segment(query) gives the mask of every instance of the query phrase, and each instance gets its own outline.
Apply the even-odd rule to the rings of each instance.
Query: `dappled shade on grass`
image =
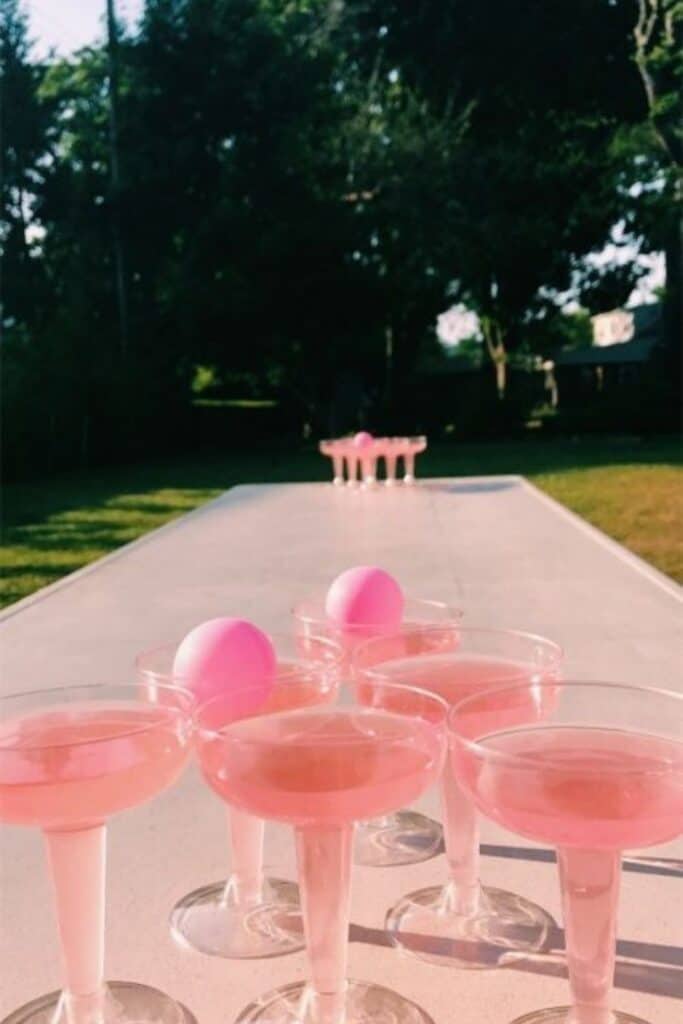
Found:
[[[214,455],[99,470],[88,474],[71,474],[40,482],[6,486],[0,603],[5,606],[21,598],[204,503],[237,483],[328,480],[328,463],[313,448],[303,451]],[[460,445],[456,443],[433,445],[421,459],[419,470],[422,477],[522,473],[553,496],[677,580],[683,581],[683,481],[678,442],[674,439],[645,442],[591,439],[578,442],[558,441],[511,442]]]

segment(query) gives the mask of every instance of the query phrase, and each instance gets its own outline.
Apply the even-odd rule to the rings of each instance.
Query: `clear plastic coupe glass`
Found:
[[[444,727],[447,705],[437,697],[412,688],[365,683],[349,704],[266,713],[253,710],[248,693],[207,702],[199,711],[197,741],[201,767],[208,784],[230,805],[248,815],[290,823],[295,830],[310,981],[290,984],[258,998],[239,1015],[239,1024],[429,1024],[429,1018],[409,999],[372,982],[346,980],[353,831],[357,821],[390,812],[416,799],[441,773],[445,750]]]
[[[563,907],[571,1005],[534,1011],[516,1020],[515,1024],[646,1024],[640,1018],[612,1009],[612,989],[615,960],[616,922],[622,850],[664,843],[683,834],[683,694],[609,683],[572,682],[538,683],[510,687],[492,696],[531,712],[513,723],[501,723],[492,709],[490,693],[471,697],[453,706],[449,718],[454,772],[484,814],[513,832],[557,848]]]
[[[414,811],[405,809],[374,820],[360,823],[356,831],[355,862],[365,866],[382,867],[421,862],[435,856],[443,845],[443,831],[440,823]],[[344,649],[345,659],[344,679],[352,678],[352,659],[354,651],[369,640],[383,633],[383,628],[377,625],[340,627],[331,622],[325,612],[325,593],[321,591],[295,605],[293,609],[297,634],[303,638],[313,635],[331,636]],[[414,633],[413,648],[416,654],[424,651],[423,644],[454,645],[455,632],[463,612],[449,603],[407,597],[402,628],[413,635],[415,627],[425,625],[441,625],[442,633]]]
[[[304,943],[297,885],[292,881],[265,875],[263,864],[265,822],[235,808],[229,808],[227,822],[231,851],[231,871],[228,877],[202,886],[181,898],[171,912],[171,932],[179,943],[205,954],[230,958],[258,958],[282,955],[302,948]],[[342,653],[338,645],[328,638],[309,635],[304,642],[288,635],[272,634],[278,663],[274,686],[268,701],[268,709],[275,710],[334,702],[340,680]],[[174,680],[173,665],[178,644],[174,643],[139,655],[136,661],[138,676],[148,682]]]
[[[391,940],[407,952],[432,963],[467,968],[490,968],[544,948],[553,920],[541,907],[517,894],[496,888],[482,887],[479,881],[479,835],[476,808],[451,767],[447,765],[441,780],[441,799],[449,877],[444,885],[427,887],[403,897],[389,912],[386,923]],[[372,640],[354,650],[355,678],[416,686],[440,696],[450,705],[470,694],[511,683],[558,679],[562,652],[555,642],[519,631],[459,627],[455,633],[451,628],[426,627]],[[520,709],[500,706],[501,722],[508,722]]]
[[[190,753],[194,701],[189,693],[177,687],[134,685],[83,685],[0,697],[0,823],[38,828],[43,832],[54,893],[63,964],[63,990],[38,998],[10,1014],[5,1024],[183,1024],[185,1013],[172,998],[149,986],[132,982],[104,982],[104,935],[106,827],[109,817],[150,800],[178,780]]]
[[[338,487],[344,486],[344,457],[343,446],[344,442],[340,439],[327,439],[319,442],[319,451],[324,455],[331,459],[333,468],[333,484]]]
[[[404,484],[409,485],[414,485],[416,480],[415,473],[415,457],[425,451],[427,447],[427,437],[423,435],[404,439],[403,455],[404,459]]]

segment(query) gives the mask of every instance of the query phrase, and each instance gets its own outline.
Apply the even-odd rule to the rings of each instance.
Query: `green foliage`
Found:
[[[643,117],[644,103],[629,51],[633,14],[628,4],[585,1],[573,4],[570,19],[564,5],[531,0],[487,0],[474,6],[464,0],[416,0],[407,12],[404,4],[390,0],[370,5],[370,22],[377,32],[381,24],[388,61],[400,69],[401,79],[420,89],[434,112],[468,108],[467,129],[451,166],[450,187],[453,216],[447,223],[454,242],[451,252],[452,293],[481,315],[492,357],[526,344],[528,319],[543,308],[547,294],[571,288],[577,257],[602,247],[622,212],[623,200],[618,187],[622,166],[612,144],[621,126]]]
[[[671,245],[675,199],[672,173],[652,136],[672,123],[672,84],[680,70],[665,18],[636,49],[631,0],[580,0],[571,8],[538,0],[418,0],[407,6],[394,0],[295,0],[147,0],[141,25],[118,45],[119,186],[112,188],[108,61],[104,49],[89,46],[66,60],[34,61],[19,0],[0,0],[0,39],[3,51],[3,229],[6,470],[16,475],[50,466],[87,464],[192,442],[188,418],[197,387],[211,387],[211,397],[276,399],[293,431],[304,421],[321,430],[345,380],[379,427],[406,429],[418,414],[410,386],[417,367],[437,364],[432,324],[450,301],[463,300],[481,316],[490,353],[503,371],[509,353],[536,350],[561,324],[552,300],[563,290],[581,290],[600,306],[626,292],[633,268],[591,276],[585,272],[585,255],[601,249],[618,220],[647,247]],[[117,293],[122,287],[127,299],[129,326],[125,343],[119,327]],[[195,376],[196,366],[213,367],[223,389]],[[644,68],[656,86],[656,104],[649,104],[641,80]],[[119,282],[113,240],[120,239],[126,271]]]
[[[525,343],[528,351],[540,353],[547,358],[552,358],[558,351],[587,348],[593,345],[593,331],[589,312],[585,309],[580,309],[574,312],[568,313],[561,311],[553,303],[548,303],[541,313],[525,325]],[[611,309],[614,305],[606,307]]]
[[[220,381],[215,367],[200,364],[195,366],[191,387],[192,391],[195,396],[200,397],[207,392],[215,391],[219,385]]]

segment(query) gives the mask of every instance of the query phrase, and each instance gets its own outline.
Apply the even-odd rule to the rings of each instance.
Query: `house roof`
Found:
[[[555,357],[556,366],[597,366],[642,363],[648,361],[657,336],[648,336],[608,346],[577,349],[561,352]]]

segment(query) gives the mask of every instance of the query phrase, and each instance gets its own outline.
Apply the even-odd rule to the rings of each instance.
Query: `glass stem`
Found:
[[[376,474],[375,458],[367,458],[362,461],[362,476],[364,480],[368,480],[370,478],[375,478]]]
[[[235,808],[228,808],[228,817],[232,856],[232,869],[226,892],[226,897],[234,906],[259,904],[263,898],[263,855],[265,824],[262,820]]]
[[[357,457],[349,456],[346,457],[347,471],[347,482],[356,482],[357,478],[357,467],[358,461]]]
[[[472,801],[459,785],[448,762],[441,779],[441,796],[444,825],[444,839],[450,876],[449,896],[452,912],[470,916],[478,911],[481,890],[479,880],[479,831],[477,811]]]
[[[307,1004],[301,1017],[312,1024],[345,1024],[346,979],[353,834],[353,825],[336,827],[310,827],[297,829],[296,836],[298,866],[302,908],[311,979],[305,999]]]
[[[343,479],[343,458],[339,455],[334,455],[333,458],[333,471],[335,479]]]
[[[100,1019],[104,996],[103,972],[104,956],[106,839],[105,824],[76,831],[51,831],[45,833],[48,860],[54,891],[57,920],[63,959],[65,985],[63,994],[68,1019],[75,1024],[88,1024]]]
[[[414,476],[415,470],[415,458],[414,454],[406,454],[404,457],[404,465],[405,475],[410,476]]]
[[[619,852],[572,849],[559,849],[558,856],[564,915],[566,951],[572,999],[571,1024],[613,1024],[610,1006],[615,962],[617,905],[619,892],[621,857]]]
[[[396,456],[386,455],[385,458],[385,466],[386,478],[393,480],[396,478],[396,466],[397,460]]]

